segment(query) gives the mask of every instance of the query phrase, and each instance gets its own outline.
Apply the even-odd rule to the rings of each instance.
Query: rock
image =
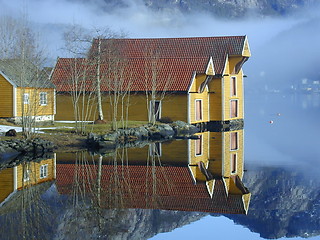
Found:
[[[108,123],[104,120],[102,120],[98,119],[94,121],[94,124],[104,124]]]
[[[17,136],[17,133],[15,129],[12,129],[8,130],[5,134],[5,136],[10,136],[14,137]]]
[[[172,123],[172,126],[175,132],[176,137],[181,138],[182,136],[182,138],[191,136],[196,133],[199,132],[199,129],[196,127],[190,124],[186,123],[182,121],[176,121]]]
[[[112,133],[106,134],[101,136],[101,140],[104,141],[111,141],[116,142],[119,136],[119,132],[114,132]]]
[[[98,148],[103,149],[115,149],[117,146],[116,142],[112,141],[99,141],[98,146]]]

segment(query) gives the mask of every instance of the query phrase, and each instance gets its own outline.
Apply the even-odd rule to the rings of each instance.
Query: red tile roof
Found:
[[[112,91],[113,89],[107,78],[112,79],[113,82],[123,82],[122,89],[127,89],[129,85],[131,91],[140,91],[151,90],[151,85],[150,81],[154,72],[158,78],[157,91],[188,91],[194,73],[204,73],[208,64],[210,58],[212,57],[216,74],[222,74],[225,66],[225,62],[228,55],[242,55],[243,48],[246,36],[232,36],[230,37],[206,37],[184,38],[165,38],[143,39],[101,39],[102,58],[103,66],[101,67],[102,91]],[[93,43],[88,60],[59,58],[51,78],[58,91],[71,91],[72,89],[70,82],[76,66],[79,71],[87,70],[86,86],[86,90],[94,90],[93,78],[96,76],[96,69],[94,56],[97,48],[97,38]],[[156,70],[152,72],[152,63],[156,63]]]
[[[241,214],[245,213],[241,196],[231,195],[227,196],[224,185],[222,180],[216,180],[212,199],[207,190],[206,184],[202,183],[195,185],[187,167],[157,166],[141,166],[103,165],[101,177],[101,203],[103,208],[129,208],[158,209],[208,212]],[[57,169],[56,183],[58,191],[63,194],[69,194],[77,189],[77,186],[87,193],[88,197],[94,198],[96,195],[97,171],[99,166],[93,165],[57,164]]]

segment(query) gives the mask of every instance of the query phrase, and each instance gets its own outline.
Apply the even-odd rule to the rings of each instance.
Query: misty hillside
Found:
[[[264,168],[246,172],[244,181],[252,193],[248,216],[230,215],[228,217],[234,220],[236,223],[249,228],[251,231],[259,233],[261,237],[269,239],[277,239],[283,237],[304,237],[319,236],[320,212],[319,204],[320,204],[318,180],[313,179],[296,172],[277,168]]]
[[[105,11],[112,11],[120,7],[127,7],[130,5],[138,5],[143,4],[152,10],[159,11],[191,13],[208,12],[216,16],[226,18],[234,18],[246,16],[250,14],[256,14],[264,16],[269,16],[286,15],[314,4],[319,2],[316,0],[240,0],[242,1],[234,0],[165,0],[161,1],[155,0],[132,0],[130,1],[124,0],[69,0],[75,2],[91,2],[95,4],[99,4]]]

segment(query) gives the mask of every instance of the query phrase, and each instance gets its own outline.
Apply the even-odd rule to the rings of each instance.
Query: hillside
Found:
[[[311,6],[319,2],[315,0],[244,0],[240,1],[236,0],[165,0],[161,1],[155,0],[134,0],[130,1],[122,0],[91,0],[86,2],[91,2],[93,4],[98,4],[105,12],[112,11],[118,8],[128,7],[130,5],[138,5],[142,4],[155,11],[191,13],[206,12],[218,17],[227,18],[237,18],[247,16],[251,14],[265,16],[271,16],[288,15],[298,10],[302,10],[303,8]],[[74,2],[85,2],[83,0],[69,0]]]

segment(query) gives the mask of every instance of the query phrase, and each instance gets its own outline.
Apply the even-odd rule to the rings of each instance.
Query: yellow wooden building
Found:
[[[48,72],[38,70],[35,66],[30,63],[22,65],[20,60],[0,60],[0,118],[6,118],[18,123],[21,122],[22,117],[30,117],[37,122],[50,121],[54,121],[55,107],[55,90],[54,85],[50,82]]]
[[[209,132],[197,133],[198,139],[193,139],[168,142],[160,142],[150,143],[140,148],[119,149],[113,153],[101,157],[82,154],[62,153],[57,153],[57,183],[59,191],[64,193],[69,192],[75,178],[86,181],[78,185],[84,186],[96,183],[100,176],[104,191],[112,191],[112,195],[116,195],[124,205],[129,208],[137,207],[142,208],[156,208],[180,210],[246,214],[248,211],[251,194],[242,181],[244,173],[244,153],[243,130],[224,132]],[[151,196],[160,199],[154,204]],[[97,163],[101,160],[101,167]],[[107,203],[109,200],[100,200]],[[123,199],[119,198],[123,194]]]
[[[0,207],[7,203],[17,192],[31,186],[41,184],[41,183],[53,181],[56,177],[56,164],[55,153],[53,156],[47,159],[43,160],[39,162],[25,162],[18,165],[14,167],[0,170]]]
[[[166,38],[150,39],[106,39],[100,40],[102,52],[100,56],[101,64],[97,67],[94,56],[97,50],[98,40],[94,40],[89,57],[85,59],[59,58],[51,76],[52,81],[57,87],[57,120],[74,120],[73,109],[71,95],[80,89],[84,92],[89,93],[94,92],[96,88],[95,81],[98,75],[101,82],[101,90],[103,94],[103,109],[106,120],[110,120],[116,110],[118,119],[122,118],[130,120],[148,121],[152,115],[158,120],[166,117],[174,121],[179,120],[194,124],[203,123],[213,123],[223,124],[235,120],[243,120],[243,73],[242,66],[251,56],[247,36],[229,36],[225,37]],[[93,120],[97,118],[97,106],[95,98],[86,96],[85,102],[79,102],[81,106],[89,105],[91,109],[87,119]],[[114,108],[114,95],[120,92],[118,99],[118,108]]]

